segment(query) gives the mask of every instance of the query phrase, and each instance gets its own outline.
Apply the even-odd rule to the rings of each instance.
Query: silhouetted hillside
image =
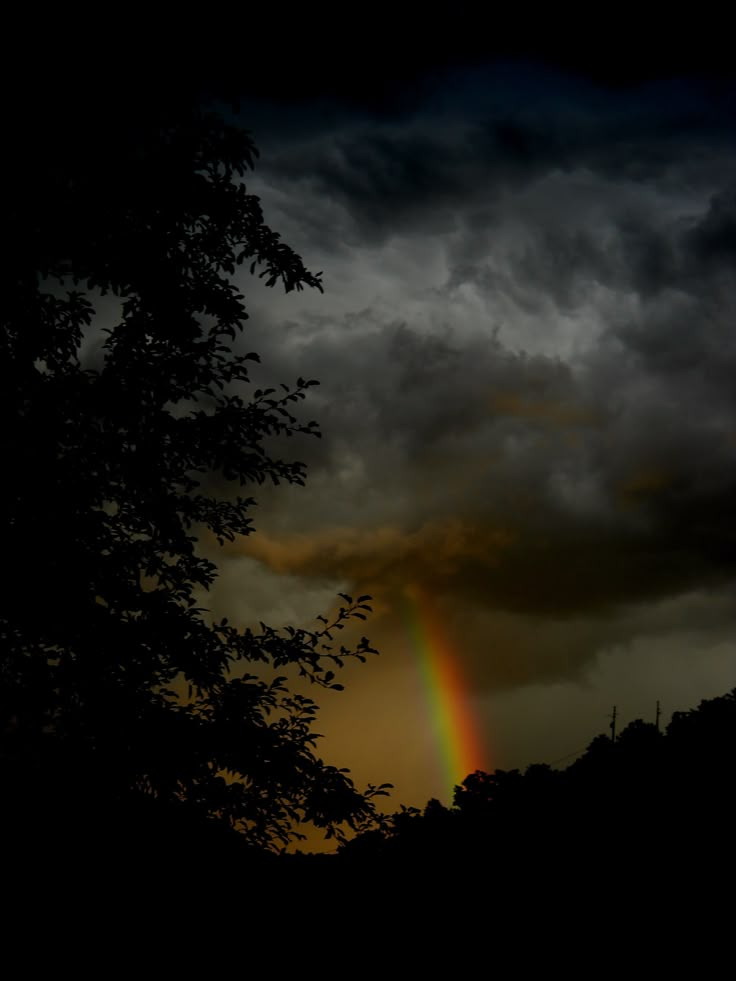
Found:
[[[385,830],[358,837],[341,849],[341,861],[359,866],[366,862],[416,869],[472,870],[512,879],[519,876],[588,878],[620,884],[653,874],[677,878],[706,876],[730,860],[736,804],[734,769],[736,764],[736,689],[721,697],[701,702],[697,709],[675,713],[665,733],[640,720],[633,721],[613,742],[608,736],[596,736],[584,754],[566,769],[556,770],[546,764],[533,764],[524,771],[474,772],[456,788],[450,809],[431,799],[423,810],[403,809],[389,819]]]

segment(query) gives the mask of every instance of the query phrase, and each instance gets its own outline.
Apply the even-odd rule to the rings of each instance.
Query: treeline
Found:
[[[694,710],[675,713],[665,732],[639,719],[631,723],[614,739],[597,735],[583,755],[565,769],[554,769],[548,764],[533,764],[525,770],[476,771],[455,788],[452,806],[447,807],[434,798],[422,809],[404,808],[387,819],[382,829],[364,833],[342,847],[339,858],[346,864],[376,863],[423,868],[491,866],[496,872],[545,869],[600,875],[653,864],[661,870],[677,866],[681,874],[720,862],[730,853],[736,810],[735,772],[736,758],[736,688],[724,696],[704,701]]]

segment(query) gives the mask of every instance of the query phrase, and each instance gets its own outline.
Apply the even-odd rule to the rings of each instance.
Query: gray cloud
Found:
[[[734,142],[725,105],[695,87],[664,85],[610,94],[558,78],[486,76],[462,77],[407,115],[384,118],[341,111],[302,114],[299,127],[268,130],[262,168],[253,183],[272,223],[314,268],[325,268],[326,295],[278,298],[247,281],[252,318],[245,343],[262,353],[266,372],[276,380],[310,375],[323,382],[306,411],[323,425],[324,442],[296,441],[296,453],[310,463],[309,487],[260,494],[259,533],[237,547],[248,560],[233,559],[221,588],[231,596],[234,576],[287,575],[319,592],[331,588],[369,589],[379,597],[378,635],[391,648],[397,597],[409,582],[419,581],[441,602],[458,649],[479,688],[580,675],[606,647],[647,633],[632,610],[659,609],[657,631],[677,630],[678,597],[724,589],[734,578],[734,534],[730,515],[736,482],[732,244]]]

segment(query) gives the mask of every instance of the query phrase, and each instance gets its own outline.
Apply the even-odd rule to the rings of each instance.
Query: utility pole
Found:
[[[614,704],[611,718],[610,728],[611,732],[611,739],[612,743],[615,743],[616,737],[616,724],[617,710]]]
[[[656,705],[656,711],[655,724],[657,732],[661,731],[660,730],[660,717],[661,713],[660,708],[660,702],[661,701],[657,700]]]

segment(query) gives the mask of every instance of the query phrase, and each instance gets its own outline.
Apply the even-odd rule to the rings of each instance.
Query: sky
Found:
[[[242,623],[313,625],[315,616],[335,609],[337,592],[373,595],[375,612],[361,628],[381,654],[343,671],[344,692],[317,692],[321,756],[350,770],[357,783],[394,783],[387,809],[452,798],[452,786],[473,769],[522,768],[537,761],[564,765],[607,728],[615,704],[619,727],[639,717],[653,722],[658,699],[663,719],[736,687],[734,490],[736,486],[736,178],[735,84],[700,58],[685,64],[639,51],[627,61],[501,51],[469,57],[454,49],[389,61],[380,79],[346,57],[301,63],[303,85],[250,85],[237,118],[250,129],[262,156],[247,188],[261,198],[266,220],[324,281],[324,292],[280,294],[242,273],[250,319],[240,344],[261,354],[257,385],[319,379],[299,413],[320,423],[323,439],[298,439],[278,450],[308,463],[307,487],[256,488],[255,534],[226,548],[210,606]]]

